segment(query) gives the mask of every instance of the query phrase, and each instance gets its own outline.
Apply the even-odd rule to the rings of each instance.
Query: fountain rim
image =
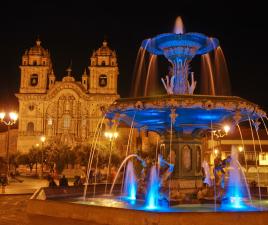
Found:
[[[225,119],[217,122],[213,122],[215,126],[220,126],[224,122],[228,122],[233,124],[242,122],[248,120],[249,116],[252,119],[258,119],[262,117],[266,116],[266,112],[261,109],[258,105],[242,98],[235,96],[220,96],[198,95],[158,95],[154,96],[142,97],[128,98],[124,98],[116,100],[106,111],[106,117],[109,119],[116,119],[117,117],[120,122],[126,115],[130,120],[132,116],[128,117],[129,113],[133,113],[138,114],[144,111],[153,111],[164,110],[167,114],[170,108],[170,113],[174,108],[176,114],[180,119],[180,110],[190,109],[195,110],[204,110],[208,112],[215,112],[223,110],[227,112],[229,116],[225,117]],[[144,125],[140,125],[136,124],[135,127],[143,127]],[[190,124],[180,124],[180,126],[187,126]],[[204,127],[204,124],[196,124],[201,127]],[[209,128],[207,122],[205,127]],[[125,116],[121,117],[121,114]]]
[[[114,111],[114,107],[121,105],[127,107],[127,104],[132,105],[136,108],[140,108],[141,109],[146,108],[150,108],[143,104],[150,103],[156,101],[165,101],[170,104],[170,107],[178,107],[182,108],[182,105],[178,105],[178,103],[181,103],[187,100],[191,101],[195,105],[198,101],[203,103],[204,108],[211,109],[215,108],[215,104],[219,102],[232,103],[237,103],[238,108],[244,105],[243,109],[244,107],[245,109],[245,103],[247,107],[252,107],[254,108],[253,113],[255,112],[256,113],[261,115],[259,116],[266,116],[266,112],[257,104],[243,98],[236,96],[218,96],[194,94],[195,95],[181,94],[174,94],[170,95],[166,94],[167,95],[159,95],[149,96],[135,97],[121,98],[114,101],[109,108],[108,113],[111,111]],[[212,105],[208,104],[211,102]],[[172,101],[173,102],[168,102],[168,101]],[[132,104],[135,103],[135,105]]]
[[[213,37],[209,37],[202,33],[194,32],[189,32],[187,33],[182,34],[170,33],[165,33],[157,35],[154,37],[143,40],[141,45],[144,49],[152,54],[157,55],[164,55],[164,53],[163,46],[159,46],[161,43],[164,44],[167,40],[170,41],[179,39],[190,42],[195,43],[195,46],[200,45],[195,54],[196,55],[200,55],[205,54],[211,51],[217,47],[219,46],[219,41],[218,39]],[[194,46],[190,46],[179,44],[176,46],[165,46],[165,48],[171,47],[175,48],[182,47],[192,47]],[[187,40],[187,37],[192,39],[194,40]]]

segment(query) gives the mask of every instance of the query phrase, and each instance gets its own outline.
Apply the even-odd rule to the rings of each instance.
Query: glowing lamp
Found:
[[[41,140],[42,143],[44,143],[46,139],[46,137],[45,136],[41,136],[40,140]]]
[[[223,128],[226,134],[230,131],[230,126],[228,125],[224,125],[224,127]]]
[[[243,147],[241,146],[238,147],[239,152],[242,152],[243,151]]]
[[[18,114],[15,112],[10,112],[9,115],[10,119],[14,121],[17,121],[18,117]]]
[[[118,132],[116,132],[106,131],[104,134],[105,137],[111,139],[109,140],[114,139],[115,139],[119,136]]]
[[[0,118],[2,121],[5,117],[5,112],[1,112],[0,114]]]

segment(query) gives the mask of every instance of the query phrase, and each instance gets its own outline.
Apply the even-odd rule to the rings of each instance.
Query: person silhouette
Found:
[[[62,175],[62,177],[59,181],[59,186],[62,187],[68,187],[68,179],[64,176],[66,175]]]

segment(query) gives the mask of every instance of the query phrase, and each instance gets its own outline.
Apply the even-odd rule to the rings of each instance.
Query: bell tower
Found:
[[[107,41],[103,41],[102,45],[98,50],[94,51],[90,59],[90,64],[89,68],[90,74],[89,89],[89,93],[112,94],[117,94],[117,81],[119,72],[118,71],[118,67],[116,53],[109,48],[108,45]]]
[[[48,86],[48,76],[51,72],[52,68],[50,55],[48,51],[41,46],[41,42],[38,38],[34,46],[28,50],[27,49],[22,57],[22,63],[20,67],[21,71],[20,93],[46,93]]]

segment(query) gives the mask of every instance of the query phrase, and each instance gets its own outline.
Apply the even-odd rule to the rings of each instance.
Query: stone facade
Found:
[[[41,46],[40,40],[37,40],[35,46],[26,51],[22,57],[20,90],[16,95],[19,101],[19,122],[17,147],[19,151],[26,152],[33,146],[40,142],[40,135],[46,135],[48,142],[52,142],[66,144],[72,146],[79,144],[86,144],[90,142],[98,123],[102,117],[102,110],[106,108],[120,96],[117,93],[118,67],[116,53],[109,48],[105,40],[102,46],[96,51],[94,51],[90,59],[89,66],[81,76],[81,81],[76,81],[72,74],[72,69],[69,67],[66,74],[61,81],[57,81],[54,73],[50,55],[48,51]]]

